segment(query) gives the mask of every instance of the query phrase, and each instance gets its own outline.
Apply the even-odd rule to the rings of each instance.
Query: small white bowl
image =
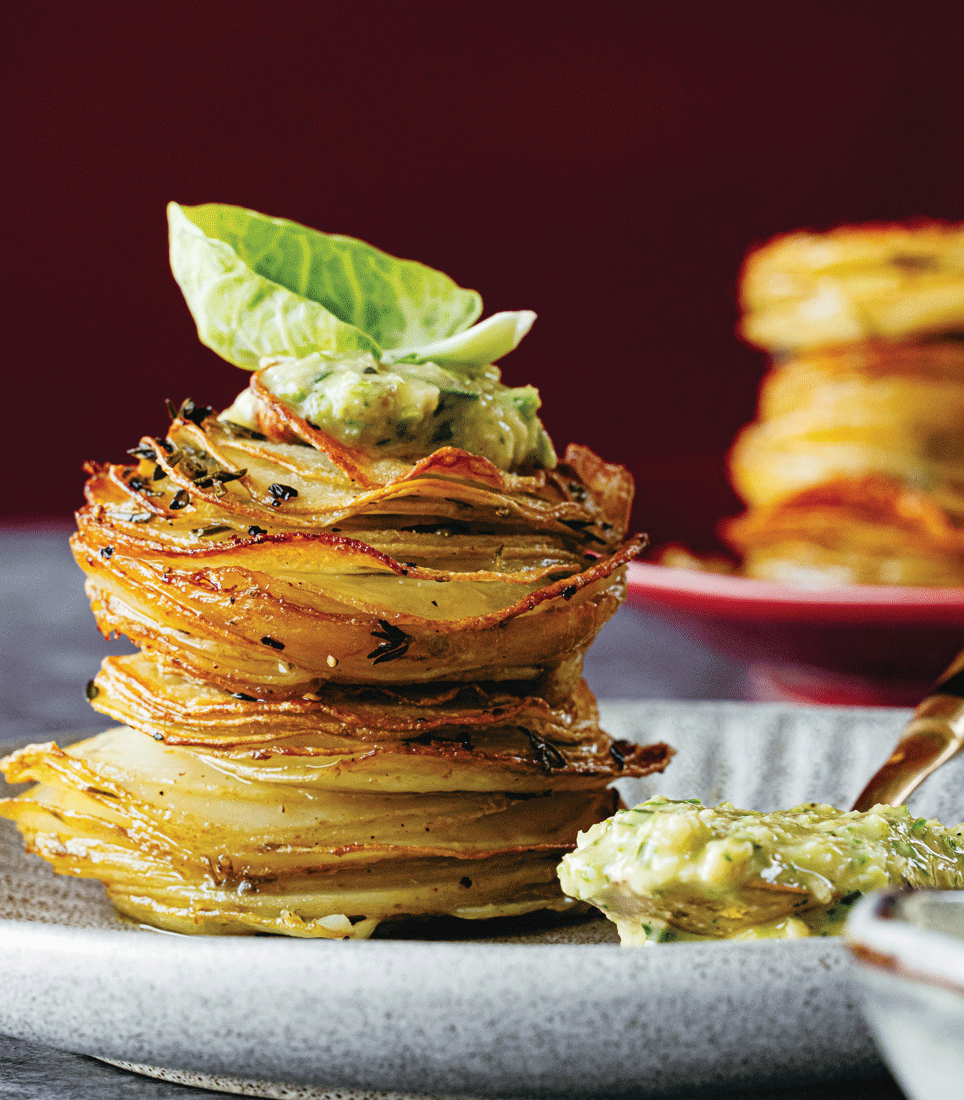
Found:
[[[964,891],[925,891],[892,890],[875,893],[861,900],[852,911],[843,936],[855,959],[865,1015],[884,1058],[910,1100],[959,1100],[964,1097]]]

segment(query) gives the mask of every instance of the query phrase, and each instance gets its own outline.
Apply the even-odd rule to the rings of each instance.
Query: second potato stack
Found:
[[[742,556],[745,575],[792,584],[964,585],[964,226],[926,223],[920,225],[844,227],[820,234],[802,232],[779,238],[749,256],[742,277],[743,336],[772,355],[772,367],[761,388],[758,419],[740,434],[730,455],[731,476],[749,510],[724,526],[724,536]]]

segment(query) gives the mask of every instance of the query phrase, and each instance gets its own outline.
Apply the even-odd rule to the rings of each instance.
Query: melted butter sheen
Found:
[[[860,895],[882,887],[903,885],[952,889],[964,887],[964,826],[949,830],[935,820],[915,819],[906,807],[877,806],[866,812],[841,812],[828,805],[810,804],[768,814],[738,809],[726,802],[712,809],[695,800],[679,802],[657,797],[618,814],[580,834],[576,850],[565,857],[558,872],[565,893],[595,905],[616,923],[624,946],[685,939],[729,938],[734,939],[791,938],[839,934],[851,904]]]

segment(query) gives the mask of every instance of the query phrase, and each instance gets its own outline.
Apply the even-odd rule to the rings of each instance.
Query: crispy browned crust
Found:
[[[366,488],[371,488],[379,483],[372,471],[373,464],[363,451],[344,445],[296,414],[292,408],[269,390],[261,380],[261,370],[252,375],[250,388],[257,400],[257,420],[262,431],[268,438],[281,442],[295,443],[300,441],[308,444],[327,456],[335,466],[351,480]]]
[[[142,440],[138,466],[92,465],[73,546],[101,632],[124,634],[190,678],[266,699],[295,698],[328,682],[363,684],[538,678],[585,649],[624,596],[623,568],[646,544],[642,535],[624,541],[633,483],[625,469],[601,461],[586,448],[570,447],[559,469],[522,475],[502,472],[485,459],[448,447],[409,465],[394,459],[366,461],[338,446],[268,395],[259,406],[277,421],[275,436],[304,438],[301,444],[255,438],[208,417],[199,423],[178,416],[166,441]],[[392,576],[404,585],[387,595],[384,582]],[[405,560],[386,551],[401,538]]]

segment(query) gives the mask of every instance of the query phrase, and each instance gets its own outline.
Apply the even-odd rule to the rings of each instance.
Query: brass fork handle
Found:
[[[919,705],[887,761],[871,779],[854,804],[853,809],[864,811],[876,804],[902,805],[920,784],[938,768],[964,750],[964,650],[935,686],[934,692]]]

